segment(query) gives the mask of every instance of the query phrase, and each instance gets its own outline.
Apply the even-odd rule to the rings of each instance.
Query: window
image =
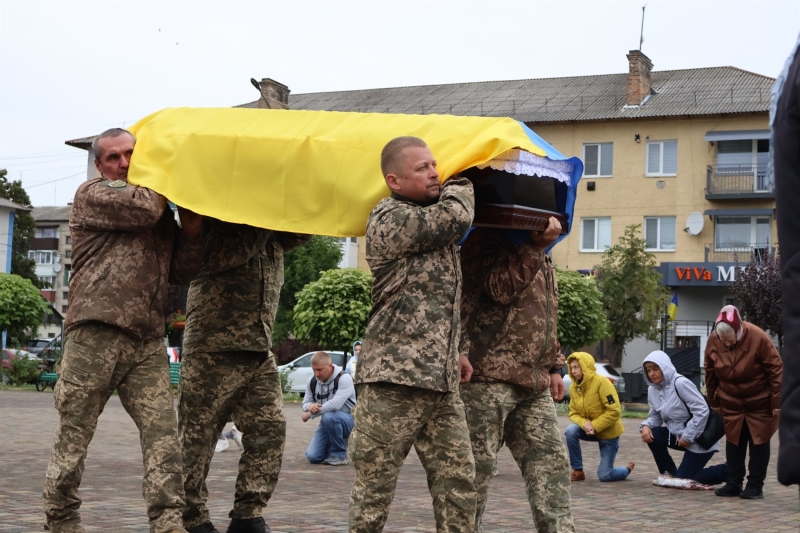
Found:
[[[71,249],[67,249],[69,250],[65,250],[65,258],[70,258],[72,257],[71,253]]]
[[[28,258],[34,260],[37,265],[47,265],[52,264],[53,260],[53,251],[30,250],[28,253]]]
[[[674,251],[676,248],[676,217],[645,217],[645,233],[646,249],[649,251]]]
[[[68,305],[62,305],[62,313],[66,313],[68,308]]]
[[[37,227],[35,231],[35,238],[58,238],[58,227]]]
[[[584,175],[594,177],[609,177],[612,175],[613,161],[613,143],[599,143],[595,144],[584,144],[584,156],[585,170]]]
[[[69,291],[64,291],[63,294],[63,299],[68,300],[69,296]]]
[[[71,278],[71,264],[65,264],[64,267],[65,270],[64,275],[64,285],[67,286],[69,285],[69,282]]]
[[[755,180],[754,185],[754,191],[764,191],[769,189],[766,179],[766,174],[769,157],[769,139],[745,139],[743,140],[718,141],[717,145],[716,170],[717,175],[730,175],[734,176],[753,175]]]
[[[581,220],[581,244],[580,251],[587,252],[602,252],[606,248],[611,246],[611,217],[604,217],[602,218],[585,218]]]
[[[677,175],[677,141],[660,141],[658,142],[647,142],[647,152],[646,175],[651,176]]]
[[[66,235],[65,239],[65,244],[72,244],[72,239],[71,235]]]
[[[53,276],[38,276],[39,281],[44,284],[45,284],[45,287],[41,290],[52,290],[54,289],[55,281],[55,277]]]
[[[733,216],[731,217],[716,217],[715,224],[715,249],[720,250],[730,250],[758,248],[769,248],[771,230],[770,217]]]

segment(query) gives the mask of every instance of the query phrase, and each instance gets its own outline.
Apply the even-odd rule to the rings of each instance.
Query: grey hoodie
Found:
[[[322,407],[318,413],[311,415],[311,418],[316,418],[327,412],[340,411],[350,413],[356,402],[356,396],[352,378],[349,374],[342,372],[342,368],[334,364],[334,371],[328,380],[324,382],[317,381],[316,392],[319,397],[325,398],[322,403]],[[303,411],[308,411],[310,406],[313,402],[313,395],[311,389],[311,378],[307,384],[302,407]],[[339,381],[336,394],[329,399],[336,376],[343,373]]]
[[[648,401],[650,408],[648,417],[639,427],[646,426],[653,428],[665,425],[671,434],[683,439],[691,444],[686,450],[696,453],[707,453],[711,451],[719,451],[719,443],[715,443],[711,449],[706,450],[693,441],[703,432],[709,415],[709,408],[703,396],[689,379],[678,374],[668,355],[661,351],[653,351],[645,358],[644,363],[651,362],[659,366],[664,376],[663,381],[657,385],[651,382],[646,371],[642,374],[648,386]],[[686,405],[694,416],[689,420],[691,414],[687,411]]]

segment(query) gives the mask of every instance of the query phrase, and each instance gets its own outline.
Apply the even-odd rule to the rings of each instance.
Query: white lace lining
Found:
[[[511,149],[501,154],[495,158],[477,167],[481,169],[489,167],[517,175],[522,175],[554,178],[570,186],[570,179],[573,168],[569,162],[561,160],[553,160],[518,149]]]

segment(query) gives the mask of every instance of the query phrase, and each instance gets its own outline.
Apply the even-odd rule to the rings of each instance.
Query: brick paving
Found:
[[[637,420],[624,420],[627,432],[623,435],[617,463],[634,460],[638,465],[627,481],[601,484],[593,474],[599,458],[595,445],[583,443],[587,480],[573,485],[573,511],[578,532],[610,533],[649,531],[745,533],[800,530],[800,509],[797,487],[785,488],[776,482],[777,436],[772,443],[773,452],[763,501],[718,498],[712,493],[658,488],[650,485],[657,473],[648,449],[638,438]],[[0,391],[0,415],[4,427],[0,439],[0,533],[42,532],[41,491],[57,416],[52,400],[52,393]],[[89,450],[81,492],[84,502],[81,511],[87,532],[148,532],[148,527],[141,492],[142,467],[136,428],[115,396],[109,401]],[[309,465],[303,454],[315,428],[315,422],[301,423],[299,404],[286,405],[288,425],[287,445],[280,480],[265,517],[273,532],[346,532],[348,497],[354,473],[352,466],[336,467]],[[535,531],[519,471],[508,451],[502,450],[484,521],[485,529],[492,532],[526,532]],[[434,522],[424,471],[412,450],[398,482],[396,497],[385,529],[387,533],[434,532]],[[240,453],[232,442],[228,450],[214,457],[209,478],[209,506],[216,526],[225,532]],[[561,417],[562,430],[568,425],[567,417]]]

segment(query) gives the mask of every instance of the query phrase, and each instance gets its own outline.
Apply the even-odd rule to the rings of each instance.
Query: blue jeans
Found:
[[[342,411],[323,413],[318,427],[306,453],[307,460],[312,463],[321,463],[329,458],[340,460],[346,458],[347,448],[347,440],[354,426],[353,418],[350,413]]]
[[[704,468],[708,462],[716,452],[700,453],[685,451],[680,467],[676,468],[675,464],[668,450],[669,430],[665,427],[650,428],[655,441],[647,444],[653,455],[660,473],[668,473],[674,477],[685,479],[691,479],[703,484],[712,485],[724,483],[728,476],[728,468],[726,463]]]
[[[587,435],[585,431],[576,424],[572,424],[565,431],[567,448],[569,452],[571,468],[575,470],[583,470],[582,456],[580,444],[580,440],[598,442],[600,451],[601,460],[597,472],[599,480],[603,482],[608,482],[622,480],[626,479],[630,473],[627,467],[620,467],[614,468],[614,463],[619,447],[619,437],[612,439],[599,439],[595,436]]]

